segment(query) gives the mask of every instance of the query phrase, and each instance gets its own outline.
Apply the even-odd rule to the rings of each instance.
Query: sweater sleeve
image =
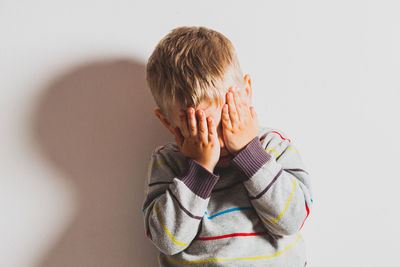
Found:
[[[144,221],[146,235],[157,248],[166,255],[173,255],[182,251],[188,247],[197,234],[199,229],[200,223],[207,207],[211,192],[219,177],[210,172],[196,161],[189,158],[179,161],[187,167],[181,176],[175,173],[172,162],[177,160],[173,156],[169,155],[167,150],[163,150],[162,153],[158,152],[153,153],[148,172],[148,183],[146,191],[146,197],[143,205]]]
[[[277,235],[290,235],[295,233],[301,229],[310,212],[312,201],[312,194],[309,174],[306,169],[303,163],[298,150],[294,146],[292,141],[284,137],[276,131],[271,131],[260,137],[256,137],[241,151],[232,159],[232,164],[245,174],[246,179],[243,183],[247,190],[252,204],[268,231]]]

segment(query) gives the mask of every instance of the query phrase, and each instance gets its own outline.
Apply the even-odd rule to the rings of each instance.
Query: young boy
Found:
[[[161,122],[174,136],[176,142],[157,147],[152,154],[148,171],[148,179],[143,209],[146,235],[160,251],[159,266],[178,266],[192,264],[199,266],[306,266],[305,246],[300,231],[308,215],[312,202],[311,185],[309,175],[293,142],[281,132],[267,127],[259,126],[257,115],[251,104],[252,87],[249,75],[243,76],[235,51],[230,41],[222,34],[204,27],[177,27],[159,42],[148,61],[146,78],[158,108],[154,108],[154,113]]]

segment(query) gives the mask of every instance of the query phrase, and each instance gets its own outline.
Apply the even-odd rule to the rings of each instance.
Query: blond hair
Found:
[[[179,108],[185,109],[192,107],[196,108],[204,101],[210,104],[213,103],[219,106],[223,104],[225,100],[225,93],[228,88],[222,88],[224,79],[231,75],[232,80],[239,84],[243,84],[243,76],[234,47],[228,38],[218,32],[204,27],[184,26],[173,29],[163,38],[158,43],[148,60],[146,68],[146,80],[156,103],[165,117],[170,119],[170,107],[177,104]]]

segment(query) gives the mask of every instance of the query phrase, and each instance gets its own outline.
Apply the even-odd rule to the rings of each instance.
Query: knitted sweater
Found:
[[[260,126],[259,135],[232,159],[228,168],[217,168],[211,173],[196,161],[181,154],[177,145],[173,142],[158,147],[153,151],[148,169],[148,179],[143,207],[144,220],[146,235],[160,251],[159,262],[161,266],[180,266],[190,264],[198,266],[268,266],[303,267],[306,263],[306,254],[305,245],[300,231],[311,209],[312,197],[310,178],[298,151],[290,140],[284,134],[270,128]]]

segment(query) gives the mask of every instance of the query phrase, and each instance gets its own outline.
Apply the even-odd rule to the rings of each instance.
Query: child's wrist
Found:
[[[213,173],[213,172],[215,168],[215,164],[214,166],[209,164],[204,164],[199,162],[200,165],[206,169],[211,173]]]

